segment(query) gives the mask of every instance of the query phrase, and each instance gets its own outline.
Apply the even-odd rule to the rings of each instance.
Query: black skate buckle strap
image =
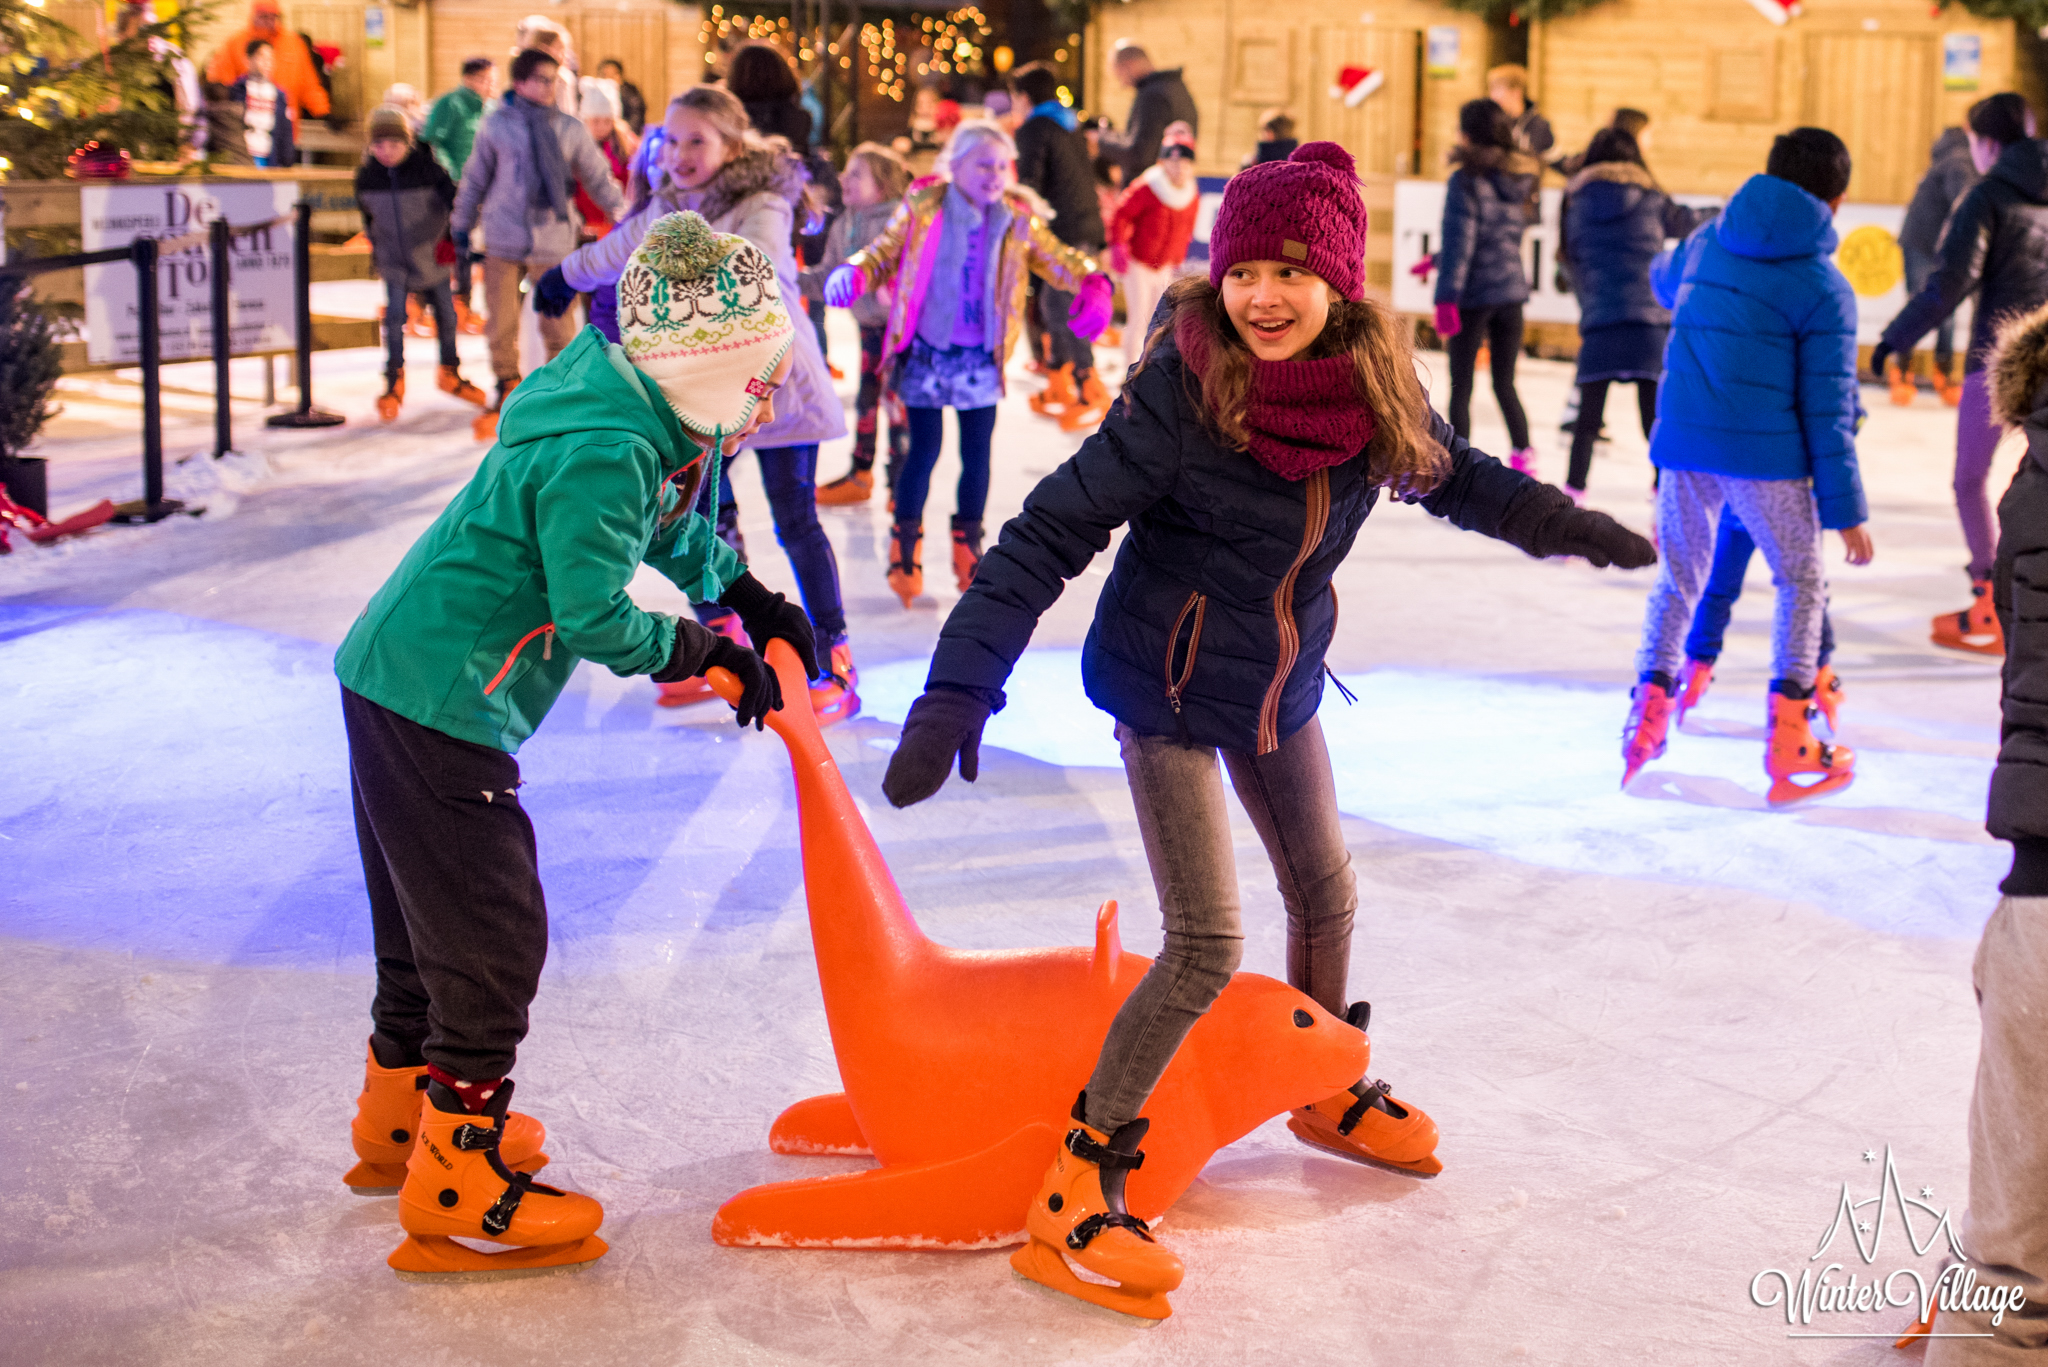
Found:
[[[1066,1136],[1066,1146],[1073,1155],[1106,1171],[1135,1170],[1143,1166],[1145,1155],[1142,1151],[1127,1154],[1118,1152],[1097,1141],[1082,1128],[1074,1128]]]
[[[1338,1125],[1338,1134],[1348,1137],[1376,1100],[1390,1094],[1390,1085],[1383,1080],[1371,1082],[1364,1096],[1360,1097],[1346,1110]]]
[[[495,1237],[506,1232],[526,1191],[533,1185],[531,1177],[524,1173],[514,1173],[505,1190],[486,1212],[482,1218],[481,1225],[485,1233]]]
[[[1069,1248],[1077,1251],[1085,1249],[1095,1237],[1110,1228],[1128,1228],[1148,1242],[1154,1242],[1146,1221],[1122,1212],[1108,1212],[1092,1215],[1081,1221],[1066,1235],[1065,1241]]]
[[[501,1130],[495,1126],[482,1126],[466,1123],[456,1128],[452,1136],[452,1143],[460,1150],[469,1151],[496,1150],[501,1140]]]

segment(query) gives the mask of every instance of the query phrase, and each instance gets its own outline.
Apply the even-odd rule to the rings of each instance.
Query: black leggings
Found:
[[[1519,305],[1462,310],[1462,329],[1446,342],[1451,371],[1450,421],[1457,435],[1469,439],[1471,424],[1470,413],[1477,353],[1481,345],[1490,346],[1492,387],[1508,429],[1512,447],[1519,450],[1530,446],[1528,422],[1514,386],[1514,372],[1523,337],[1523,308]]]
[[[1578,415],[1574,422],[1572,446],[1566,484],[1582,493],[1586,487],[1594,445],[1601,428],[1610,381],[1585,382],[1579,386],[1580,400]],[[1655,424],[1658,381],[1650,379],[1635,380],[1642,430],[1647,441]]]

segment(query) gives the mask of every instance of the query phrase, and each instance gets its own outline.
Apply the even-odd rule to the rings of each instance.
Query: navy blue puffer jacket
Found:
[[[972,586],[945,622],[926,685],[1000,691],[1041,616],[1126,522],[1130,528],[1100,596],[1082,657],[1085,688],[1095,704],[1138,731],[1246,752],[1267,753],[1313,718],[1322,697],[1323,661],[1339,615],[1330,582],[1377,498],[1362,455],[1293,482],[1213,439],[1202,422],[1198,384],[1170,339],[1126,385],[1102,426],[1068,461],[1038,484],[979,567]],[[1426,509],[1462,527],[1497,536],[1517,499],[1548,493],[1541,484],[1472,449],[1432,414],[1432,431],[1453,458],[1446,483],[1420,500]]]
[[[1579,328],[1583,332],[1622,323],[1668,324],[1670,315],[1659,303],[1650,283],[1650,266],[1668,237],[1684,237],[1694,227],[1694,215],[1665,196],[1645,168],[1631,162],[1605,162],[1586,167],[1568,182],[1562,219],[1563,233],[1561,249],[1580,310]]]
[[[1522,264],[1521,241],[1531,222],[1540,163],[1530,155],[1487,147],[1458,149],[1461,164],[1447,181],[1435,303],[1454,303],[1464,310],[1526,302],[1531,292]]]
[[[2048,140],[2024,139],[2007,146],[1987,174],[1961,198],[1950,215],[1939,244],[1939,268],[1886,328],[1882,340],[1895,354],[1904,355],[1975,290],[1977,294],[1965,373],[1982,370],[2001,322],[2048,303]]]
[[[1703,471],[1756,480],[1811,479],[1823,527],[1857,527],[1868,518],[1855,450],[1858,399],[1855,297],[1832,257],[1838,242],[1828,205],[1788,180],[1756,174],[1735,193],[1720,216],[1652,265],[1652,286],[1674,314],[1650,455],[1658,468]]]

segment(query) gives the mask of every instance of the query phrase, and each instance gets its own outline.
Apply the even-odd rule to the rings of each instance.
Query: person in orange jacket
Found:
[[[277,0],[252,0],[249,25],[225,38],[205,72],[207,81],[229,87],[241,80],[248,70],[247,46],[257,39],[271,44],[275,55],[275,69],[270,79],[283,93],[296,123],[302,116],[325,118],[330,112],[330,99],[318,76],[318,70],[305,36],[287,29]]]

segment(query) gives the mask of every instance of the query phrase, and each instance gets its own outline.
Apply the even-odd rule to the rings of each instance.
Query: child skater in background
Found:
[[[297,163],[290,102],[273,80],[276,59],[273,44],[257,38],[246,45],[248,68],[244,76],[232,87],[230,99],[243,109],[245,148],[256,165],[267,167],[290,167]]]
[[[1996,533],[1986,484],[2001,433],[1990,412],[1985,363],[1998,322],[2048,301],[2048,143],[2035,139],[2035,114],[2022,96],[2008,91],[1977,102],[1967,115],[1971,156],[1983,178],[1957,202],[1942,233],[1938,268],[1889,325],[1870,356],[1873,373],[1883,378],[1888,357],[1909,361],[1918,341],[1974,293],[1974,319],[1958,415],[1953,490],[1969,558],[1972,604],[1959,612],[1943,613],[1931,621],[1931,642],[1942,647],[1993,655],[2004,653],[2002,627],[1990,601],[1990,576]]]
[[[1820,743],[1813,734],[1818,658],[1827,599],[1821,528],[1841,529],[1850,564],[1867,564],[1873,553],[1854,442],[1858,416],[1855,294],[1831,258],[1838,242],[1831,221],[1850,180],[1850,156],[1841,139],[1824,129],[1801,128],[1777,137],[1764,174],[1750,177],[1718,217],[1656,263],[1652,275],[1659,299],[1675,309],[1666,383],[1649,454],[1659,473],[1657,512],[1663,567],[1648,604],[1633,704],[1623,735],[1624,784],[1665,749],[1686,634],[1713,558],[1715,514],[1731,510],[1765,556],[1777,584],[1766,762],[1772,805],[1784,805],[1844,787],[1854,778],[1854,751]]]
[[[1535,463],[1527,419],[1513,382],[1523,336],[1522,306],[1531,293],[1520,255],[1522,236],[1533,220],[1541,163],[1517,147],[1513,122],[1499,104],[1480,98],[1461,107],[1459,145],[1451,154],[1455,168],[1446,186],[1435,298],[1435,327],[1446,343],[1451,372],[1450,422],[1459,437],[1469,437],[1471,400],[1478,349],[1490,346],[1493,389],[1511,438],[1510,464],[1519,471],[1534,473]]]
[[[873,289],[894,287],[883,344],[884,363],[895,366],[895,388],[907,409],[912,444],[896,482],[888,582],[907,608],[923,590],[921,550],[924,503],[942,446],[944,408],[956,410],[962,468],[952,526],[953,564],[959,591],[966,592],[980,564],[996,404],[1005,391],[1004,366],[1025,319],[1028,277],[1035,274],[1053,288],[1074,296],[1069,312],[1075,334],[1089,342],[1109,324],[1114,287],[1089,256],[1057,240],[1022,197],[1008,191],[1016,149],[1009,135],[993,122],[969,121],[954,131],[938,180],[914,191],[898,208],[882,234],[830,274],[824,291],[827,304],[845,308]]]
[[[752,129],[740,100],[721,88],[699,84],[669,102],[657,164],[645,197],[605,236],[578,249],[539,280],[535,307],[546,316],[564,313],[579,291],[593,293],[592,325],[613,336],[630,310],[645,307],[645,299],[626,299],[615,285],[651,223],[676,210],[698,211],[719,231],[746,237],[772,262],[783,297],[802,298],[791,234],[810,204],[805,164],[780,137],[764,139]],[[836,559],[816,512],[815,478],[818,444],[845,435],[844,412],[811,327],[798,328],[790,381],[776,403],[776,418],[762,427],[749,445],[757,457],[778,540],[788,557],[817,634],[826,674],[813,684],[811,702],[822,725],[855,716],[859,702]],[[737,507],[728,476],[703,494],[723,537],[744,553],[737,526]],[[665,684],[658,700],[667,707],[706,701],[714,696],[701,678]],[[701,622],[737,641],[746,641],[738,616],[711,603],[695,607]]]
[[[856,430],[852,470],[817,489],[819,506],[840,506],[867,501],[872,491],[878,427],[886,415],[890,455],[886,469],[887,487],[894,490],[896,475],[908,453],[910,438],[905,407],[890,383],[883,350],[890,298],[887,291],[877,291],[857,297],[850,306],[861,340],[861,370],[855,408]],[[900,155],[879,143],[867,142],[853,148],[840,182],[844,211],[831,225],[819,264],[803,271],[802,284],[807,298],[823,301],[825,281],[855,250],[880,236],[910,186],[911,171]]]
[[[1184,121],[1176,121],[1167,128],[1157,162],[1139,175],[1117,205],[1108,226],[1110,267],[1122,277],[1126,306],[1126,324],[1123,340],[1127,365],[1136,365],[1141,358],[1152,316],[1161,298],[1184,264],[1199,213],[1199,192],[1194,171],[1196,153],[1192,131]]]
[[[1648,541],[1470,447],[1431,412],[1398,320],[1364,294],[1367,216],[1351,156],[1335,143],[1315,142],[1230,180],[1215,222],[1208,275],[1178,281],[1165,296],[1171,310],[1099,431],[1030,494],[944,626],[924,693],[911,708],[883,787],[898,807],[933,796],[957,759],[963,780],[977,778],[980,734],[1039,618],[1126,522],[1130,527],[1097,603],[1081,666],[1090,698],[1113,717],[1165,926],[1164,948],[1116,1014],[1057,1161],[1024,1218],[1031,1243],[1012,1262],[1025,1275],[1088,1300],[1157,1318],[1183,1267],[1123,1205],[1124,1177],[1141,1162],[1145,1104],[1186,1036],[1238,968],[1243,944],[1238,880],[1217,752],[1272,861],[1288,916],[1288,980],[1338,1019],[1366,1028],[1366,1003],[1347,1006],[1347,970],[1357,890],[1339,818],[1332,766],[1316,717],[1337,611],[1330,581],[1382,491],[1539,556],[1570,555],[1633,567],[1654,562]],[[1304,1141],[1343,1157],[1436,1173],[1436,1125],[1367,1077],[1352,1087],[1297,1108],[1289,1126]],[[1120,1285],[1111,1289],[1075,1277],[1062,1258]]]
[[[454,250],[448,234],[455,184],[425,145],[416,142],[404,110],[382,105],[368,117],[368,149],[355,177],[355,195],[371,245],[373,267],[386,286],[385,327],[387,342],[386,392],[376,401],[378,414],[387,424],[398,417],[405,392],[404,349],[408,301],[414,292],[427,296],[433,313],[440,351],[438,388],[482,409],[489,401],[484,391],[461,377],[456,346],[457,324],[449,278]]]
[[[1669,237],[1684,238],[1695,225],[1694,214],[1665,196],[1648,170],[1633,135],[1613,127],[1597,131],[1567,186],[1562,214],[1561,255],[1579,306],[1581,343],[1575,375],[1580,397],[1564,491],[1582,503],[1610,384],[1634,383],[1644,439],[1651,437],[1670,318],[1650,285],[1650,267]]]

